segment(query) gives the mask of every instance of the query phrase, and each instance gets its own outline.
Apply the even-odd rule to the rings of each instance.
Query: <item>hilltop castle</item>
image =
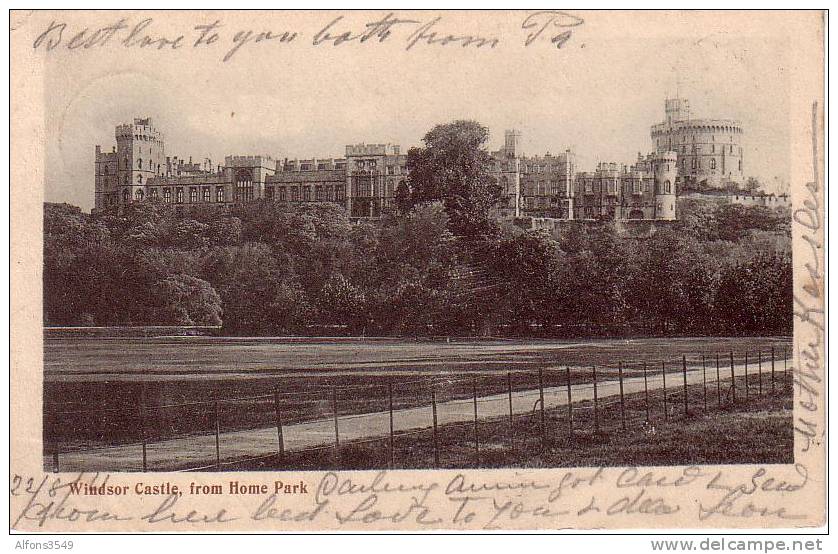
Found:
[[[95,146],[95,210],[153,199],[175,205],[179,212],[195,205],[210,205],[226,210],[232,205],[257,199],[286,204],[329,202],[343,205],[352,219],[379,218],[384,211],[393,208],[397,187],[407,179],[406,156],[397,144],[347,144],[343,158],[278,160],[265,156],[226,156],[223,164],[166,156],[164,136],[149,118],[135,118],[132,123],[116,126],[116,146],[108,153]],[[651,128],[656,151],[645,156],[640,153],[632,166],[601,162],[593,172],[577,171],[574,153],[567,149],[563,153],[529,157],[520,153],[520,131],[505,131],[503,147],[493,153],[493,169],[504,194],[494,213],[499,218],[538,216],[558,219],[675,220],[675,203],[678,185],[686,180],[707,181],[713,184],[742,181],[741,124],[726,120],[690,120],[687,100],[670,98],[666,102],[666,121]]]

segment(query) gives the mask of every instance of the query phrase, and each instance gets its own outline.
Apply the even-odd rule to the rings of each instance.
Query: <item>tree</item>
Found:
[[[761,183],[754,177],[748,177],[744,185],[744,190],[749,193],[752,194],[759,192],[761,188]]]
[[[176,325],[221,325],[221,298],[208,282],[188,275],[178,274],[167,277],[156,283],[154,289],[161,305],[157,322],[163,322]]]
[[[458,120],[452,123],[434,126],[423,138],[424,146],[412,148],[408,151],[407,166],[409,173],[406,184],[396,193],[400,211],[407,212],[418,204],[430,201],[442,200],[449,218],[449,227],[455,235],[472,237],[484,235],[494,231],[495,227],[489,213],[500,199],[501,188],[492,174],[493,159],[485,147],[489,137],[489,130],[475,121]]]

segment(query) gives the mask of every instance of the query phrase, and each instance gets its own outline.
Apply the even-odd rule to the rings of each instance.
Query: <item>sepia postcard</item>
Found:
[[[824,65],[826,14],[820,11],[392,11],[10,11],[10,214],[11,220],[10,529],[17,532],[449,531],[599,529],[804,529],[826,524]]]

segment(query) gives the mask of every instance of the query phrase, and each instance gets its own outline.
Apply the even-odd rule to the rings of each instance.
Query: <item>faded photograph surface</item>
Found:
[[[76,474],[73,497],[94,496],[133,472],[247,472],[254,480],[270,472],[293,472],[275,494],[307,494],[303,471],[375,470],[383,481],[390,470],[567,470],[593,468],[586,479],[603,487],[610,468],[634,468],[634,486],[660,483],[637,468],[693,468],[685,484],[711,479],[710,466],[784,468],[785,483],[808,482],[801,455],[821,439],[816,428],[795,418],[802,347],[819,353],[822,343],[795,341],[801,321],[819,333],[821,299],[795,296],[803,266],[816,291],[823,287],[807,259],[816,257],[821,206],[796,214],[813,171],[814,96],[799,105],[800,65],[789,28],[822,32],[815,19],[761,13],[759,26],[734,12],[721,19],[713,12],[545,12],[16,12],[11,32],[41,74],[36,124],[43,127],[42,208],[28,217],[42,221],[42,265],[33,273],[41,302],[43,372],[29,375],[36,463],[44,474]],[[146,478],[139,495],[186,497],[255,493],[222,480],[195,478],[156,485]],[[734,525],[792,525],[772,507],[762,521],[738,520]],[[806,249],[792,248],[794,232],[813,232]],[[658,516],[688,510],[660,500]],[[822,386],[812,368],[808,392]]]
[[[223,73],[206,80],[177,64],[162,71],[140,50],[123,54],[138,67],[83,90],[71,86],[76,70],[62,65],[48,70],[47,118],[56,125],[47,159],[44,213],[44,468],[85,471],[470,467],[786,463],[793,461],[789,338],[793,327],[787,107],[782,42],[730,36],[721,55],[718,41],[636,40],[622,64],[566,65],[550,51],[504,76],[458,66],[492,48],[490,37],[431,35],[416,41],[415,50],[449,42],[429,82],[422,84],[409,58],[367,68],[360,60],[362,41],[382,42],[386,32],[419,30],[427,14],[418,20],[386,14],[335,17],[320,37],[330,51],[307,69],[290,57],[283,67],[248,77],[236,74],[249,42],[227,55]],[[531,26],[583,26],[582,18],[550,12],[530,15]],[[136,36],[161,54],[171,48],[149,20]],[[260,37],[274,56],[295,45],[295,36]],[[137,30],[126,20],[113,39]],[[41,40],[69,40],[52,29]],[[583,47],[571,33],[565,48]],[[210,16],[200,32],[215,33]]]

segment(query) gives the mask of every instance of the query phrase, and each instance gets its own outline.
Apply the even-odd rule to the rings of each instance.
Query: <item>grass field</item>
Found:
[[[597,366],[599,380],[616,379],[618,363],[623,363],[625,377],[640,375],[642,359],[648,362],[650,373],[660,372],[659,360],[665,360],[671,372],[685,355],[693,368],[703,354],[712,366],[716,353],[721,353],[724,365],[727,353],[734,350],[738,364],[747,350],[754,359],[758,350],[767,358],[773,346],[778,354],[790,343],[786,338],[697,338],[567,341],[498,339],[423,341],[399,339],[233,338],[197,337],[127,338],[47,338],[44,351],[45,448],[75,449],[138,442],[143,424],[149,440],[213,432],[215,400],[237,399],[221,403],[219,418],[223,430],[247,429],[274,425],[272,394],[281,393],[284,423],[331,417],[335,400],[341,414],[382,411],[388,409],[387,386],[394,382],[394,409],[428,405],[432,381],[439,400],[470,397],[475,387],[479,395],[504,393],[508,371],[516,390],[532,390],[538,387],[538,369],[544,370],[544,386],[560,386],[566,382],[563,367],[572,367],[572,383],[589,383],[592,379],[591,366]],[[148,407],[141,416],[140,403]]]
[[[567,408],[546,410],[546,447],[542,449],[541,426],[537,415],[515,417],[512,428],[506,417],[480,422],[478,426],[479,451],[474,445],[474,427],[470,424],[445,425],[439,428],[437,442],[440,468],[481,467],[550,467],[730,464],[784,464],[793,463],[792,386],[786,381],[771,394],[767,389],[762,396],[751,395],[747,402],[741,395],[734,405],[728,397],[719,406],[711,389],[706,411],[703,406],[701,385],[688,387],[688,394],[693,403],[688,416],[682,410],[682,395],[677,392],[668,394],[668,417],[664,417],[662,391],[657,391],[649,396],[650,417],[648,423],[644,394],[626,395],[626,429],[622,430],[619,403],[604,402],[598,411],[599,432],[595,431],[591,402],[573,404],[573,432],[569,429]],[[388,440],[342,445],[338,454],[332,449],[287,454],[285,458],[246,462],[227,468],[242,470],[311,469],[431,468],[435,466],[433,433],[430,429],[396,439],[391,466]],[[737,387],[744,388],[744,381],[738,381]]]

